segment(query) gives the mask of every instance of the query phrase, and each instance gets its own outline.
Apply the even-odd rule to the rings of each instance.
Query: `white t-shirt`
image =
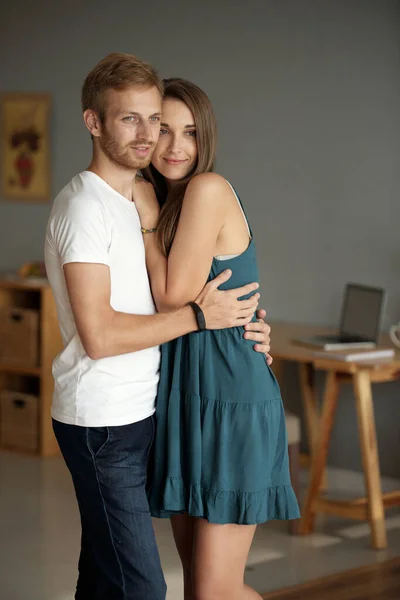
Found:
[[[77,331],[67,292],[63,269],[64,264],[74,262],[99,263],[109,265],[111,280],[111,306],[116,311],[133,314],[154,314],[155,310],[145,263],[145,253],[138,214],[135,205],[113,189],[103,179],[91,172],[85,171],[72,179],[55,199],[47,227],[45,246],[45,258],[47,274],[54,294],[64,347],[53,363],[53,374],[55,381],[52,411],[53,419],[64,423],[90,427],[124,425],[144,419],[154,413],[159,371],[160,352],[158,347],[96,360],[90,359],[84,349]]]

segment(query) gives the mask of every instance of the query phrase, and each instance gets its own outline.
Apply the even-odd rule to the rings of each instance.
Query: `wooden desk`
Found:
[[[284,361],[289,360],[299,363],[301,388],[306,420],[307,434],[310,451],[310,478],[300,526],[300,534],[307,534],[313,531],[316,514],[320,512],[328,513],[358,520],[364,520],[370,523],[373,548],[379,549],[387,548],[387,540],[385,522],[385,508],[400,504],[400,490],[382,495],[371,384],[391,381],[400,378],[400,350],[391,360],[370,362],[363,361],[359,363],[330,360],[313,356],[313,350],[291,342],[295,338],[309,336],[321,333],[333,333],[330,329],[275,322],[272,326],[271,339],[271,351],[274,358],[273,368],[279,380],[282,374],[281,368]],[[367,496],[350,501],[333,501],[323,497],[320,493],[324,475],[331,432],[334,420],[340,385],[344,383],[352,383],[354,389],[361,449]],[[318,406],[315,383],[315,370],[323,370],[327,372],[326,381],[321,411]],[[382,336],[381,343],[391,347],[388,336]]]

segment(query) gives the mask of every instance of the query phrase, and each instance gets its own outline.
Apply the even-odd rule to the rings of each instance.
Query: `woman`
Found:
[[[272,519],[299,518],[298,505],[290,483],[284,414],[278,385],[263,356],[254,352],[251,340],[242,340],[243,328],[236,327],[219,331],[203,331],[190,334],[165,345],[162,350],[161,376],[157,401],[157,423],[149,499],[152,516],[170,517],[177,548],[183,564],[186,600],[249,600],[261,597],[244,583],[245,564],[257,524]],[[134,197],[144,232],[147,265],[154,297],[159,311],[172,310],[194,299],[207,280],[229,267],[233,273],[225,288],[232,288],[258,279],[254,240],[239,199],[230,184],[221,176],[212,172],[216,149],[216,124],[211,104],[205,93],[192,83],[179,79],[165,80],[160,137],[150,167],[142,174],[154,185],[135,183]]]

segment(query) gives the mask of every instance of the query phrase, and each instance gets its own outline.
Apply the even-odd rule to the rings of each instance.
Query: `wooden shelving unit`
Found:
[[[37,310],[39,314],[39,360],[37,365],[26,365],[0,362],[0,390],[8,390],[37,395],[38,407],[37,438],[38,440],[37,449],[28,452],[43,456],[51,456],[59,453],[58,445],[53,433],[50,413],[54,386],[52,372],[52,361],[62,348],[62,341],[58,324],[55,304],[51,289],[46,280],[32,281],[9,277],[5,278],[0,278],[0,307],[6,307],[25,308]],[[11,446],[3,444],[0,437],[0,449],[20,451],[17,444]],[[0,424],[2,417],[0,411]]]

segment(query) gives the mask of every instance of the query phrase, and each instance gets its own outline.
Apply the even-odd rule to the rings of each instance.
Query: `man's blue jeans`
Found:
[[[166,586],[162,572],[146,495],[147,462],[154,436],[155,419],[154,415],[145,420],[124,426],[102,427],[84,427],[66,424],[53,420],[53,428],[66,463],[72,476],[81,516],[82,529],[81,552],[79,562],[79,575],[75,600],[165,600]]]

